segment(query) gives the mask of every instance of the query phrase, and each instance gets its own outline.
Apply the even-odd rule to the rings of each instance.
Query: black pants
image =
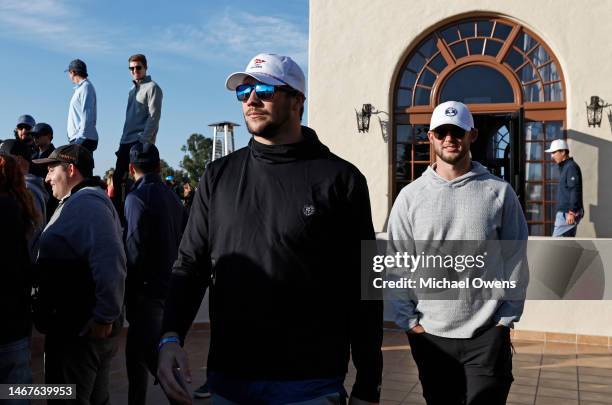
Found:
[[[125,225],[124,214],[124,203],[128,191],[129,163],[130,160],[129,155],[131,147],[138,142],[132,142],[134,143],[120,144],[119,148],[115,153],[117,157],[116,164],[113,176],[113,185],[115,192],[115,196],[113,199],[113,203],[124,225]]]
[[[145,405],[146,401],[149,373],[155,376],[157,368],[157,351],[160,338],[164,306],[164,300],[137,297],[127,302],[127,317],[129,324],[126,346],[126,361],[129,386],[128,395],[128,405]]]
[[[98,140],[94,140],[82,138],[79,138],[74,140],[70,141],[70,144],[78,144],[82,146],[88,150],[93,154],[93,153],[97,148],[98,144]]]
[[[495,326],[470,339],[452,339],[427,334],[408,334],[412,353],[419,370],[419,377],[423,390],[423,395],[428,405],[501,405],[505,404],[513,380],[512,373],[512,352],[509,328]]]
[[[109,391],[108,391],[111,360],[117,350],[119,336],[100,339],[78,336],[63,336],[48,334],[45,339],[45,384],[76,384],[76,400],[48,400],[48,404],[105,405],[110,403]]]

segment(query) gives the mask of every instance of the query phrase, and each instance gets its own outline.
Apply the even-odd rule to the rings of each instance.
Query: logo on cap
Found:
[[[309,204],[305,204],[302,211],[304,215],[308,217],[313,215],[316,211],[314,205]]]
[[[257,58],[253,62],[253,67],[252,65],[251,69],[258,68],[262,68],[262,64],[266,62],[265,60]]]
[[[445,115],[451,117],[457,115],[458,111],[454,107],[450,107],[445,110]]]

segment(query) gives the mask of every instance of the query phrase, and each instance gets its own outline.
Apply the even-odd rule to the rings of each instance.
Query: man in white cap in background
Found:
[[[181,347],[206,291],[210,287],[211,338],[207,372],[213,404],[273,404],[296,403],[312,405],[345,404],[347,394],[344,385],[350,353],[357,370],[350,403],[378,403],[382,371],[382,301],[361,301],[360,290],[360,261],[361,241],[375,238],[365,177],[354,166],[333,154],[319,140],[314,130],[301,125],[305,96],[305,77],[298,65],[289,57],[272,54],[259,54],[250,61],[245,71],[231,74],[225,86],[236,93],[249,131],[253,136],[248,146],[213,162],[208,166],[197,190],[171,279],[160,342],[158,376],[169,398],[179,403],[191,403],[190,395],[184,382],[192,382],[186,355]]]
[[[437,158],[422,176],[402,189],[393,206],[388,223],[390,246],[399,245],[403,241],[480,241],[495,240],[526,241],[528,234],[526,220],[515,192],[508,183],[491,174],[484,166],[470,159],[470,147],[477,137],[472,115],[466,106],[460,102],[448,101],[437,106],[432,114],[428,136]],[[513,379],[510,329],[522,314],[525,299],[511,300],[482,299],[481,290],[470,288],[463,299],[418,300],[408,288],[396,294],[391,302],[395,310],[396,323],[407,333],[412,353],[418,368],[424,396],[428,405],[501,405],[505,403]],[[504,260],[501,271],[506,278],[519,280],[521,286],[526,287],[528,274],[521,262],[522,251],[516,250],[510,260]]]
[[[553,237],[576,237],[577,226],[584,214],[582,192],[582,179],[581,170],[577,163],[569,155],[569,147],[566,141],[562,139],[557,139],[551,142],[550,148],[545,151],[551,153],[552,159],[558,165],[560,173],[557,194],[557,208],[554,226]]]

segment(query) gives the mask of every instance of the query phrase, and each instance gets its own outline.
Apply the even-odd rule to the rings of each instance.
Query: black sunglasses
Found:
[[[129,69],[130,71],[134,71],[135,70],[139,71],[143,69],[143,66],[141,65],[138,65],[134,66],[130,66]]]
[[[457,126],[453,125],[444,125],[439,127],[432,131],[434,136],[437,140],[444,140],[449,133],[453,139],[463,139],[467,132],[466,130]]]
[[[283,91],[289,93],[297,93],[297,91],[287,86],[277,86],[260,83],[255,84],[242,84],[236,87],[236,96],[239,101],[245,101],[249,99],[250,95],[254,89],[257,98],[263,101],[268,101],[272,99],[276,91]]]
[[[32,127],[28,125],[21,124],[17,126],[17,129],[22,130],[24,129],[31,130]]]

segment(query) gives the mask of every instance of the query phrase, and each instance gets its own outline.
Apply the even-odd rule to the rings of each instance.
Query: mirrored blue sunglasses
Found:
[[[260,100],[265,101],[272,99],[277,88],[277,86],[260,83],[255,84],[243,84],[239,85],[236,89],[236,96],[239,101],[244,101],[248,100],[253,89]]]

